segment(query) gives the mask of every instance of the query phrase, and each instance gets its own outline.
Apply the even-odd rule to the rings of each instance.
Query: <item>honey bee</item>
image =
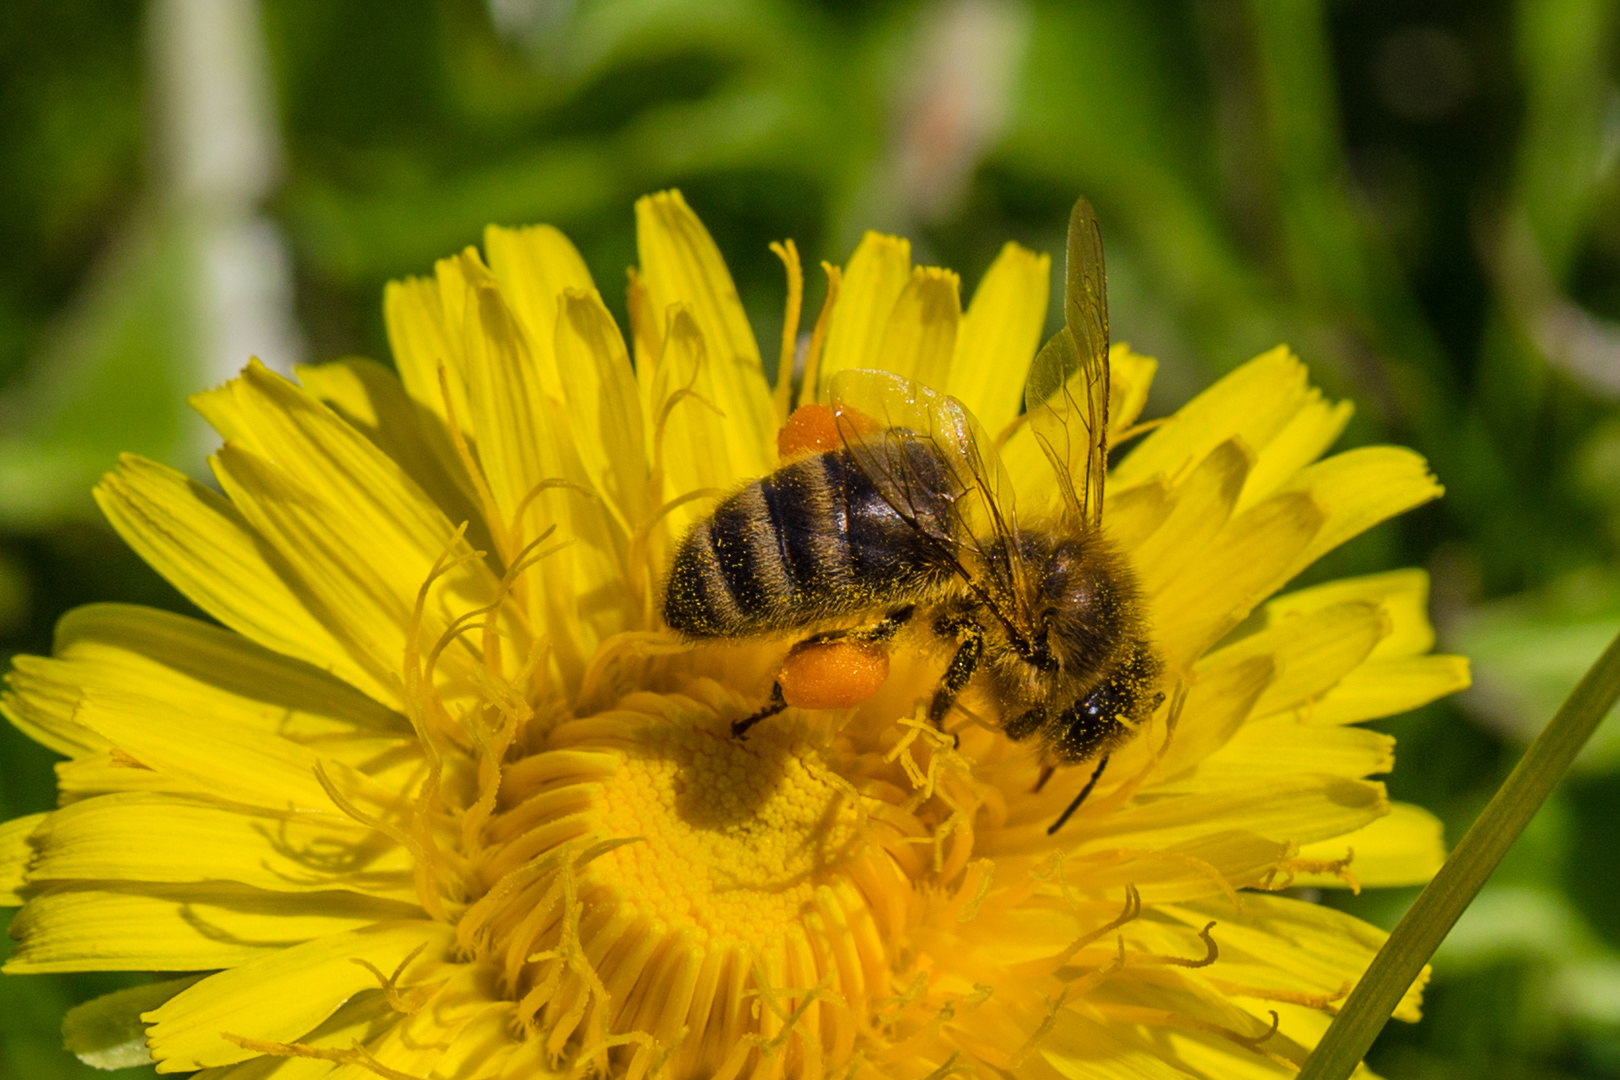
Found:
[[[1108,331],[1103,253],[1095,214],[1082,198],[1070,218],[1064,327],[1042,348],[1029,373],[1024,420],[1055,470],[1061,508],[1055,518],[1020,528],[1009,481],[988,436],[957,400],[884,371],[846,370],[832,380],[832,409],[841,445],[793,462],[731,494],[685,535],[666,580],[663,611],[667,626],[692,640],[735,639],[800,632],[829,621],[878,616],[866,625],[814,634],[796,645],[764,708],[732,726],[736,736],[789,705],[812,704],[792,697],[794,658],[830,645],[878,651],[911,621],[955,647],[927,711],[940,728],[957,697],[977,678],[999,709],[1002,729],[1011,740],[1039,739],[1046,778],[1056,766],[1098,761],[1088,782],[1048,832],[1055,832],[1086,799],[1110,758],[1165,698],[1159,689],[1162,663],[1148,638],[1139,586],[1129,562],[1101,529],[1107,459]]]

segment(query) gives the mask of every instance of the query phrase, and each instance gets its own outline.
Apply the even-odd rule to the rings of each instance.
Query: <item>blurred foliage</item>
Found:
[[[649,190],[680,185],[725,250],[762,342],[780,334],[781,270],[765,242],[792,235],[808,259],[844,260],[866,226],[911,234],[919,260],[955,266],[970,289],[1004,238],[1057,252],[1068,205],[1085,192],[1105,224],[1115,334],[1163,361],[1152,409],[1163,412],[1262,348],[1288,340],[1327,390],[1360,406],[1345,444],[1395,439],[1426,453],[1449,491],[1444,502],[1374,531],[1311,570],[1312,579],[1420,563],[1432,569],[1443,646],[1475,656],[1478,685],[1466,698],[1379,724],[1401,740],[1391,794],[1435,809],[1456,838],[1620,621],[1620,17],[1615,0],[1096,0],[840,0],[263,0],[286,164],[267,209],[291,243],[299,323],[311,358],[386,354],[380,287],[479,237],[485,223],[553,222],[573,236],[617,315],[635,247],[631,200]],[[178,402],[196,381],[185,220],[153,168],[150,52],[138,6],[109,0],[16,0],[0,9],[0,652],[48,650],[51,623],[69,606],[96,598],[185,605],[95,522],[83,489],[124,448],[203,468]],[[1603,1077],[1620,1065],[1620,740],[1610,722],[1439,954],[1425,1022],[1388,1029],[1370,1060],[1391,1078]],[[0,980],[0,1076],[88,1075],[61,1047],[54,1027],[66,1006],[130,980],[79,976]],[[51,804],[50,755],[7,732],[0,757],[0,800],[8,817]],[[1395,891],[1329,900],[1390,926],[1413,894]]]

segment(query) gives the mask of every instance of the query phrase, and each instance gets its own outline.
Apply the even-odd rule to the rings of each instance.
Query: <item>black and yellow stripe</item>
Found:
[[[723,499],[710,518],[693,526],[678,550],[665,585],[665,620],[673,630],[694,637],[739,637],[798,629],[817,620],[859,614],[884,605],[918,600],[940,587],[952,574],[939,549],[901,516],[845,449],[812,456],[786,466]],[[939,490],[945,469],[913,469],[906,516],[925,522],[934,535],[949,535],[951,492]],[[935,453],[921,444],[913,444],[918,457]]]

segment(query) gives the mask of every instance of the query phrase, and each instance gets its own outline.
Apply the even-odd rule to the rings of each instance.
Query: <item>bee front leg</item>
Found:
[[[959,644],[930,703],[928,714],[930,722],[943,732],[943,720],[950,707],[975,674],[984,648],[984,629],[970,614],[943,615],[935,624],[935,630],[941,637],[955,638]]]
[[[1054,835],[1080,807],[1095,787],[1109,762],[1110,755],[1104,753],[1094,771],[1080,792],[1047,830],[1048,835]]]

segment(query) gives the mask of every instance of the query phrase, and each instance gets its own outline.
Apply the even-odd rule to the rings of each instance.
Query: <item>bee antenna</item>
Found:
[[[1104,755],[1099,762],[1090,778],[1079,793],[1053,824],[1047,830],[1048,835],[1054,835],[1080,807],[1098,782],[1110,759],[1110,755]]]

